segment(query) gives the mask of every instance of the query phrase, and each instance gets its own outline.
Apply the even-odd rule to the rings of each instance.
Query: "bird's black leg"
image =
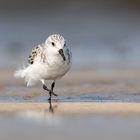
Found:
[[[51,91],[54,96],[59,96],[53,92],[53,90],[55,85],[55,81],[54,81],[51,86]]]
[[[50,91],[44,83],[43,85],[43,89],[49,91]]]
[[[53,82],[51,86],[51,90],[53,91],[55,84],[55,82]]]
[[[48,88],[44,83],[43,85],[43,89],[48,91],[50,96],[48,100],[50,101],[52,96],[52,95],[57,96],[59,96],[53,92],[54,86],[55,86],[55,82],[53,82],[51,86],[51,90],[49,89]]]
[[[43,89],[48,91],[50,96],[48,100],[50,101],[51,99],[52,94],[52,90],[48,89],[46,85],[44,83],[43,85]]]

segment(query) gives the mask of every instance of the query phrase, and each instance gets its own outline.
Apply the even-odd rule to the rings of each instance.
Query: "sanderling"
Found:
[[[35,84],[37,81],[41,81],[43,85],[43,89],[48,91],[50,96],[48,100],[51,100],[52,95],[57,96],[53,91],[55,85],[56,79],[58,79],[60,78],[68,72],[71,66],[71,60],[72,56],[71,53],[67,47],[65,39],[60,35],[59,34],[55,34],[50,36],[49,36],[45,42],[32,49],[31,53],[28,58],[28,66],[22,69],[17,70],[14,75],[16,76],[14,77],[24,78],[27,83],[27,86],[31,86]],[[47,80],[53,80],[53,82],[51,85],[51,89],[48,89],[45,82]]]

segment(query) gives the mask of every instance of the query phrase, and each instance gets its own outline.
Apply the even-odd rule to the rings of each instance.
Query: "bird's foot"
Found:
[[[50,96],[48,99],[49,102],[51,102],[51,99],[52,95],[57,96],[58,96],[58,95],[54,93],[54,92],[50,90],[49,92]]]
[[[59,96],[52,91],[53,90],[48,89],[46,85],[43,85],[43,89],[48,91],[50,95],[51,94],[55,96]]]

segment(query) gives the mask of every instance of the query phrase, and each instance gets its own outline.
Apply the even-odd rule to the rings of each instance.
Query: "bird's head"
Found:
[[[61,35],[57,34],[52,34],[54,35],[49,36],[46,41],[45,44],[46,47],[47,45],[47,49],[49,52],[50,53],[58,55],[62,55],[61,56],[65,62],[66,58],[64,54],[64,50],[66,46],[66,44],[65,40]]]

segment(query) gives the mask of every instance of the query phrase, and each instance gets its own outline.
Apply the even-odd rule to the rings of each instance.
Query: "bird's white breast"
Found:
[[[66,61],[63,61],[62,57],[59,55],[52,56],[50,55],[47,57],[45,58],[47,59],[45,63],[42,63],[42,66],[39,68],[42,68],[42,78],[48,80],[54,80],[61,77],[66,73],[67,73],[71,66],[71,63],[69,59],[70,59],[66,52],[65,51]]]

